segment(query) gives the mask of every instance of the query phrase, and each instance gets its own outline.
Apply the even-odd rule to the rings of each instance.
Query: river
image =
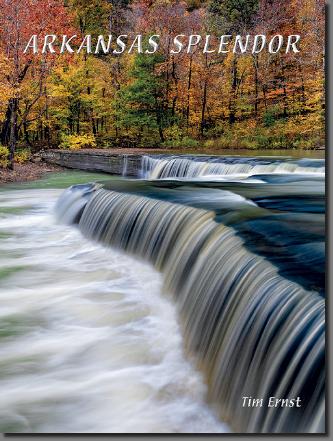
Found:
[[[302,353],[303,366],[294,360],[294,367],[304,378],[321,377],[322,312],[325,285],[324,164],[322,160],[299,160],[287,164],[275,159],[228,159],[221,163],[214,158],[163,158],[144,159],[140,181],[104,175],[70,171],[50,175],[37,182],[5,186],[0,191],[0,295],[2,300],[0,311],[0,432],[169,433],[216,433],[229,431],[230,423],[236,431],[258,431],[258,425],[268,431],[284,431],[288,425],[298,432],[300,427],[320,431],[322,418],[322,381],[313,391],[295,380],[295,372],[284,373],[276,363],[286,366],[285,356],[274,350],[289,336],[289,348],[293,347],[298,360]],[[235,397],[235,390],[257,387],[263,392],[274,391],[281,376],[281,384],[295,383],[295,391],[309,400],[303,413],[293,418],[249,413],[239,414],[240,397]],[[248,308],[255,298],[262,302],[278,311],[284,295],[295,299],[295,311],[284,313],[283,324],[276,331],[277,344],[270,340],[276,371],[264,367],[263,354],[267,354],[267,347],[258,348],[259,327],[266,326],[268,318]],[[219,309],[226,294],[237,305],[223,318]],[[254,379],[244,380],[257,362],[257,374],[272,381],[269,387]],[[102,187],[79,186],[62,194],[69,185],[103,181]],[[253,289],[252,277],[270,290]],[[310,313],[314,317],[303,326],[299,318]],[[249,320],[253,321],[253,330],[247,329]],[[256,357],[249,350],[255,344]],[[202,252],[209,257],[200,260]]]
[[[57,223],[53,215],[53,208],[61,189],[47,188],[104,176],[70,172],[62,175],[52,175],[40,183],[24,184],[18,189],[11,188],[0,192],[1,313],[0,380],[0,432],[203,432],[207,431],[224,432],[228,428],[219,421],[204,401],[206,390],[202,376],[184,356],[181,337],[174,306],[170,300],[161,294],[161,277],[150,265],[142,263],[121,253],[89,242],[77,230]]]

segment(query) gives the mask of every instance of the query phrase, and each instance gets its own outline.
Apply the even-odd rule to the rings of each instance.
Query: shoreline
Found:
[[[300,149],[269,150],[237,149],[220,149],[216,150],[212,149],[176,149],[150,148],[116,148],[102,149],[103,148],[71,150],[55,149],[45,150],[43,158],[39,157],[37,160],[28,162],[21,164],[16,163],[14,171],[6,169],[0,168],[0,185],[11,183],[20,183],[32,181],[39,179],[46,173],[61,171],[68,169],[86,170],[95,171],[92,160],[91,169],[87,163],[84,167],[77,163],[67,163],[63,161],[59,163],[50,160],[47,156],[51,154],[70,156],[76,158],[82,156],[88,158],[89,156],[102,159],[104,157],[109,162],[111,157],[116,158],[130,157],[134,162],[137,157],[148,155],[186,155],[209,156],[233,156],[256,157],[292,157],[296,159],[306,158],[319,159],[325,159],[325,149],[304,150]],[[103,168],[96,171],[112,174],[110,170],[105,170]],[[114,174],[121,174],[119,171]]]
[[[2,169],[0,167],[0,186],[5,184],[16,183],[20,183],[32,181],[39,179],[44,176],[44,174],[51,172],[55,172],[64,170],[64,168],[62,167],[46,163],[47,162],[29,162],[22,164],[15,164],[14,170]]]
[[[325,159],[326,153],[326,148],[308,149],[267,149],[225,148],[221,149],[204,147],[200,148],[196,147],[192,148],[181,148],[177,147],[173,148],[142,148],[138,147],[132,148],[111,147],[109,148],[84,148],[76,150],[66,149],[53,149],[45,150],[43,154],[51,153],[64,154],[87,154],[100,156],[101,155],[107,156],[118,155],[128,156],[141,155],[186,155],[209,156],[235,156],[254,157],[265,156],[270,157],[279,156],[292,157],[300,159],[302,158]]]

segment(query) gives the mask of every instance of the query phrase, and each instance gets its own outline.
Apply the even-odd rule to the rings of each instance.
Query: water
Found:
[[[183,352],[182,339],[174,305],[168,297],[161,294],[161,276],[150,266],[119,252],[105,248],[84,238],[78,230],[55,222],[52,210],[61,190],[29,187],[45,187],[45,182],[25,185],[25,190],[3,189],[0,193],[0,279],[1,283],[0,368],[0,432],[173,432],[224,432],[230,429],[218,420],[212,409],[205,403],[206,387],[203,378]],[[70,176],[67,172],[61,179],[52,176],[47,182],[59,186],[66,185]],[[70,179],[80,181],[80,174],[73,173]]]
[[[208,378],[209,400],[220,409],[221,418],[227,421],[238,432],[305,432],[322,430],[324,394],[324,300],[315,292],[306,291],[298,284],[279,275],[277,268],[267,260],[249,251],[234,229],[214,222],[214,212],[140,196],[120,193],[99,186],[74,187],[66,191],[58,202],[58,214],[63,218],[61,207],[71,206],[70,201],[82,200],[86,206],[78,208],[79,215],[73,217],[86,237],[120,249],[152,263],[165,277],[164,287],[166,292],[173,293],[181,319],[187,352],[197,357],[200,366]],[[286,409],[242,408],[241,403],[244,396],[251,397],[302,397],[303,405],[301,409]]]
[[[143,156],[142,165],[142,176],[151,179],[182,178],[211,179],[215,179],[246,178],[250,176],[269,174],[313,174],[324,177],[325,171],[325,161],[322,159],[295,159],[276,157],[249,157],[229,156],[225,157],[215,156],[165,155],[153,156]]]
[[[321,159],[306,158],[171,155],[145,156],[137,179],[126,179],[126,160],[122,178],[69,172],[15,188],[7,186],[0,194],[0,236],[2,297],[5,301],[0,310],[4,317],[0,349],[5,361],[0,378],[4,398],[0,397],[0,422],[8,431],[99,432],[224,432],[230,429],[242,433],[324,432],[325,407],[325,162]],[[302,408],[243,408],[242,396],[291,398],[301,396]],[[62,193],[54,188],[63,188],[79,183]]]

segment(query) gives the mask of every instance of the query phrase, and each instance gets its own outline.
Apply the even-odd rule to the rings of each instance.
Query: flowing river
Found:
[[[46,188],[53,185],[101,177],[72,172],[46,180],[35,188],[30,184],[18,188],[0,191],[1,320],[0,329],[0,432],[225,432],[228,427],[219,421],[205,402],[206,389],[202,376],[184,356],[181,337],[174,306],[170,300],[161,294],[161,276],[150,266],[121,253],[90,242],[75,229],[56,223],[53,213],[53,207],[62,190]]]
[[[144,159],[138,180],[79,172],[66,172],[50,175],[38,182],[2,187],[0,193],[0,432],[75,432],[216,433],[229,431],[250,432],[323,431],[324,383],[325,204],[323,160],[228,159],[165,156]],[[289,413],[284,409],[241,409],[242,396],[302,396],[304,408]],[[63,193],[63,188],[76,185]]]

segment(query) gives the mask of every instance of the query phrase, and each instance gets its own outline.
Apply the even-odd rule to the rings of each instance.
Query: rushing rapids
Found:
[[[44,181],[0,188],[0,373],[0,433],[222,433],[231,431],[206,402],[207,387],[202,374],[184,354],[182,335],[173,298],[162,295],[162,277],[152,266],[115,249],[110,249],[83,237],[79,230],[55,221],[53,207],[61,192],[57,187],[57,181],[62,187],[92,179],[103,179],[102,175],[97,176],[74,172],[66,172],[46,177]]]
[[[314,174],[323,176],[325,172],[325,166],[323,160],[304,159],[300,160],[283,160],[276,158],[251,158],[237,157],[191,156],[172,156],[162,155],[159,157],[144,156],[142,160],[142,176],[151,179],[182,178],[206,178],[210,176],[217,177],[230,176],[234,175],[243,177],[264,174]]]
[[[209,388],[209,401],[218,407],[221,417],[237,432],[322,432],[324,428],[324,397],[325,393],[324,360],[325,355],[324,334],[324,300],[315,292],[307,290],[298,284],[281,276],[276,267],[264,258],[250,251],[232,228],[216,222],[213,211],[163,201],[149,197],[108,190],[97,184],[69,188],[58,201],[56,211],[60,220],[69,223],[75,223],[86,237],[120,249],[151,263],[164,275],[164,290],[175,298],[179,311],[187,352],[196,356],[201,369],[205,372]],[[267,407],[267,402],[261,407],[242,407],[242,397],[265,398],[301,398],[303,406],[288,408]],[[162,178],[174,172],[163,164],[150,177]],[[177,174],[183,176],[189,174],[190,164]]]

